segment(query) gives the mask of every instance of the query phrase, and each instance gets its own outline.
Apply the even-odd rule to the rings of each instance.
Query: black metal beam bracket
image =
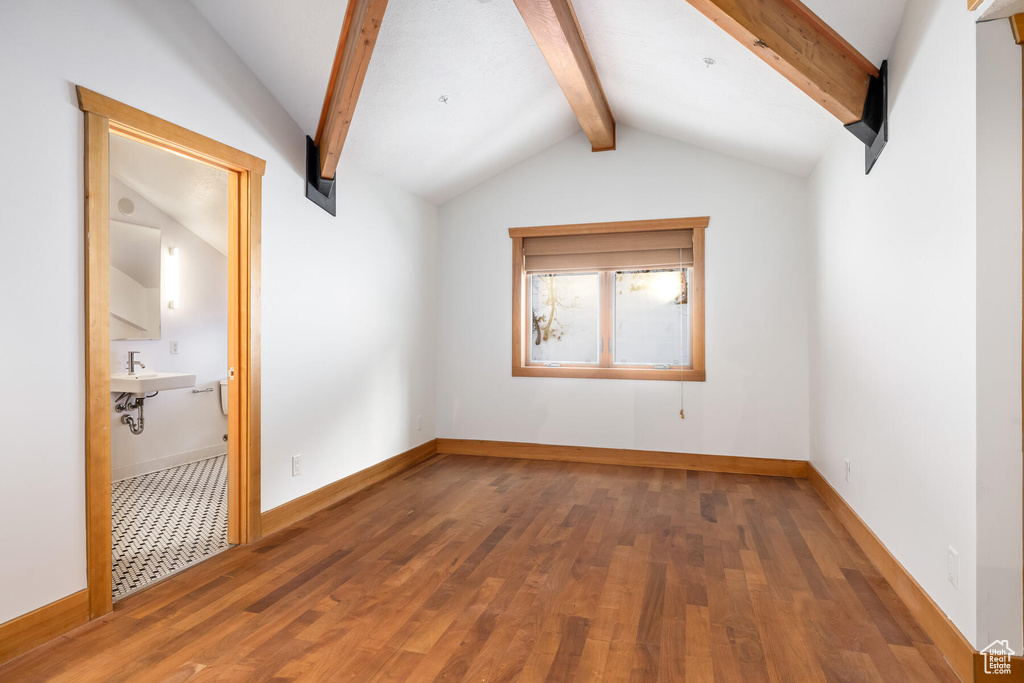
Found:
[[[320,156],[319,149],[311,138],[307,135],[306,140],[306,197],[331,215],[336,217],[336,194],[335,189],[336,179],[323,179],[320,175]]]
[[[878,77],[872,77],[868,88],[861,120],[844,126],[865,144],[865,174],[869,174],[888,140],[888,109],[887,96],[888,70],[887,60],[882,62]]]

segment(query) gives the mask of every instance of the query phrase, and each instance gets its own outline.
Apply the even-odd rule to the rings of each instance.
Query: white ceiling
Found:
[[[110,173],[224,255],[228,254],[228,185],[226,172],[186,158],[116,135],[110,135]]]
[[[1024,12],[1024,0],[984,0],[976,10],[976,16],[978,21],[992,21],[1000,19],[1005,19],[1019,13]]]
[[[443,203],[482,181],[580,130],[579,126],[512,0],[390,0],[342,157],[434,203]],[[576,0],[574,6],[617,122],[805,176],[842,128],[840,123],[683,0],[632,2]],[[345,0],[191,0],[308,135],[315,133],[345,10]],[[805,0],[806,4],[877,65],[886,56],[902,16],[905,0]],[[706,56],[716,60],[710,69],[703,63]]]

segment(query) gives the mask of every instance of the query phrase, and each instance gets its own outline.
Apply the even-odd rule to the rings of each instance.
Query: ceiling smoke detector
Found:
[[[121,213],[126,216],[130,216],[134,214],[135,210],[135,205],[133,201],[127,197],[123,197],[118,201],[117,206]]]

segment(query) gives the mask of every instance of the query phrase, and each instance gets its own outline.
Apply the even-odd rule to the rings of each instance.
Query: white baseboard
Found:
[[[222,455],[227,452],[227,444],[218,444],[193,451],[166,456],[156,459],[128,465],[112,469],[111,474],[112,481],[119,481],[203,460]]]

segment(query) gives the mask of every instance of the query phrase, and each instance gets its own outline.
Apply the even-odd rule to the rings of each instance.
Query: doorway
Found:
[[[112,556],[113,601],[117,600],[227,549],[228,415],[228,196],[226,171],[111,132],[109,137],[110,343],[111,380]]]
[[[257,158],[93,92],[79,86],[79,104],[85,115],[86,341],[86,501],[88,580],[91,619],[112,611],[113,605],[112,516],[112,428],[129,429],[135,437],[144,433],[146,401],[158,401],[154,379],[130,375],[125,358],[123,368],[112,363],[112,319],[118,334],[125,338],[124,322],[111,316],[112,277],[111,273],[112,233],[126,229],[111,222],[111,149],[139,143],[148,151],[174,155],[211,171],[210,177],[226,174],[226,231],[227,311],[225,388],[226,392],[226,451],[223,462],[226,482],[226,539],[231,544],[248,543],[260,538],[259,465],[260,448],[259,335],[261,179],[266,163]],[[165,389],[168,393],[195,390],[216,395],[219,402],[221,381],[207,378],[200,387],[177,386],[188,372],[177,372]],[[155,340],[158,335],[159,316],[143,317],[132,320],[137,339]],[[153,342],[173,354],[170,338]],[[172,268],[181,254],[169,251],[166,259]],[[158,295],[165,306],[175,304],[166,293]],[[216,461],[203,466],[208,474],[216,469]],[[124,319],[125,309],[115,312]],[[135,235],[144,243],[147,235]],[[135,463],[121,464],[129,470]]]

